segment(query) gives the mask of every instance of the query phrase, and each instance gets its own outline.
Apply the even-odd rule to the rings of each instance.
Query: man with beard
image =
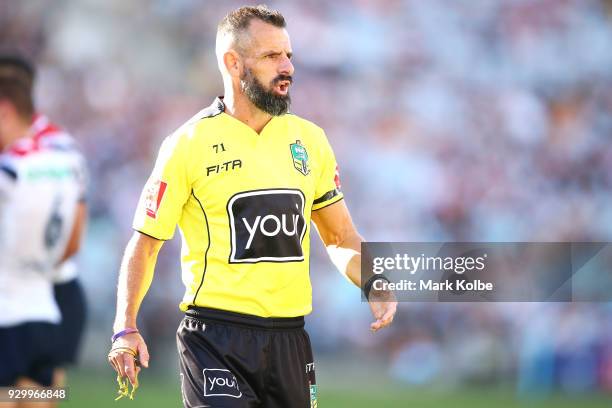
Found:
[[[134,365],[136,356],[145,368],[150,360],[145,342],[136,329],[136,314],[152,279],[155,260],[163,241],[172,238],[177,223],[183,236],[182,270],[186,291],[179,308],[186,313],[177,333],[183,401],[185,407],[213,406],[218,407],[316,407],[315,369],[309,338],[303,328],[305,315],[311,312],[311,287],[309,277],[309,226],[312,219],[335,264],[354,284],[360,287],[361,236],[357,233],[342,197],[335,157],[322,129],[288,112],[293,71],[291,46],[282,14],[263,7],[242,7],[229,13],[218,26],[216,51],[225,93],[164,141],[153,171],[142,194],[133,225],[136,232],[127,247],[119,277],[117,311],[109,361],[120,375],[135,383],[139,367]],[[396,309],[396,301],[389,293],[370,291],[374,277],[363,283],[375,319],[370,328],[375,331],[391,323]]]

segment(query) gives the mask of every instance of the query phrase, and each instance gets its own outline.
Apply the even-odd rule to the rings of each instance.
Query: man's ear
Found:
[[[242,63],[241,59],[239,55],[236,51],[230,49],[225,54],[224,52],[223,58],[224,64],[229,74],[233,77],[240,77],[242,72]]]

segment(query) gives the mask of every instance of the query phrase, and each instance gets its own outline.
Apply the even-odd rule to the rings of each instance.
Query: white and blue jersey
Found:
[[[53,282],[58,272],[58,264],[63,255],[73,227],[77,205],[84,197],[86,175],[84,159],[76,147],[75,141],[67,134],[52,124],[43,116],[37,116],[28,135],[20,139],[0,154],[0,311],[0,327],[7,327],[26,322],[42,322],[59,323],[60,313],[53,296]]]

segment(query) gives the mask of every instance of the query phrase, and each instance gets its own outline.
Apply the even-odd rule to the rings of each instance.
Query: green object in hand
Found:
[[[119,387],[118,391],[118,395],[114,400],[116,401],[124,397],[128,397],[128,398],[133,401],[135,392],[138,387],[138,379],[136,374],[136,382],[132,385],[132,389],[130,393],[129,386],[130,382],[127,377],[121,377],[119,374],[117,377],[117,382]]]

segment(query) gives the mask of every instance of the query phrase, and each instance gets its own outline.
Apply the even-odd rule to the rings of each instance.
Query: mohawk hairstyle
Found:
[[[279,11],[270,9],[265,5],[259,5],[257,6],[244,6],[234,10],[227,14],[220,22],[218,28],[219,31],[234,32],[245,30],[253,19],[257,19],[280,28],[284,28],[286,26],[286,22],[283,16]]]
[[[233,37],[236,45],[240,49],[239,39],[241,35],[249,26],[252,20],[256,19],[279,28],[286,28],[286,23],[285,18],[279,11],[270,9],[265,5],[259,5],[257,6],[243,6],[228,13],[219,23],[217,31],[217,35],[225,36],[229,35]]]

